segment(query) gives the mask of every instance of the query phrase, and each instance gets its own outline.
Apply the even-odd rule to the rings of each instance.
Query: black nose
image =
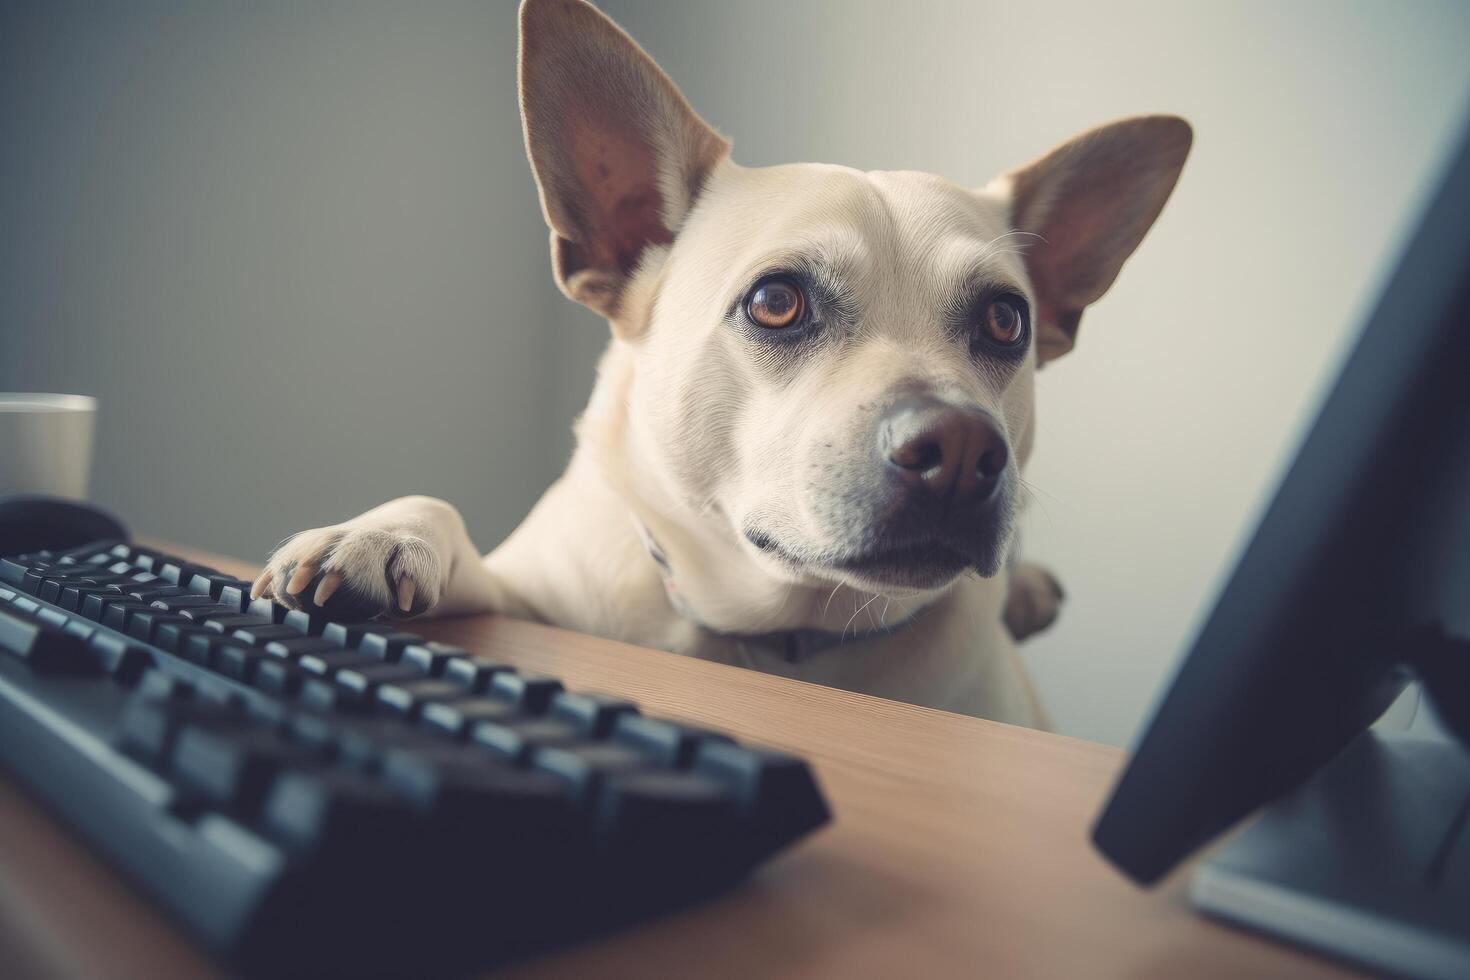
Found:
[[[1008,460],[1008,446],[995,418],[979,408],[960,408],[930,396],[911,396],[899,401],[889,410],[880,428],[881,448],[894,471],[907,482],[959,505],[987,501],[995,492]]]

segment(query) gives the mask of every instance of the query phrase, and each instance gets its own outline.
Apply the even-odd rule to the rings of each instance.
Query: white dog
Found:
[[[1044,723],[1012,638],[1050,622],[1061,594],[1034,566],[1007,567],[1023,493],[1019,475],[1033,444],[1033,372],[1071,349],[1083,309],[1102,295],[1161,210],[1186,159],[1192,132],[1178,117],[1132,118],[1091,131],[977,190],[918,172],[868,172],[808,163],[749,170],[729,159],[729,143],[692,111],[670,80],[626,34],[582,0],[526,0],[521,9],[520,89],[526,142],[551,234],[552,268],[564,293],[607,316],[612,333],[568,468],[510,537],[483,559],[451,504],[423,497],[399,499],[339,525],[298,533],[274,553],[254,590],[291,606],[323,606],[332,615],[496,612],[876,695],[1026,725]]]

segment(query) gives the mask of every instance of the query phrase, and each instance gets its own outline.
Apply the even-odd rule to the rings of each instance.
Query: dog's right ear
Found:
[[[1026,252],[1026,265],[1039,302],[1036,318],[1038,362],[1043,364],[1072,350],[1083,309],[1103,295],[1158,216],[1175,185],[1191,146],[1191,127],[1179,117],[1157,115],[1126,119],[1085,132],[1030,164],[1006,175],[1012,198],[1014,228],[1037,236]]]
[[[611,20],[582,0],[524,0],[520,12],[520,97],[525,140],[551,236],[553,269],[560,287],[569,296],[616,322],[624,287],[647,247],[671,242],[709,172],[729,152],[729,143],[698,117],[669,78],[638,45]]]

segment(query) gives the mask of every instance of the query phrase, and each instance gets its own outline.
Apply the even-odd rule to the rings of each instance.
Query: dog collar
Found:
[[[921,607],[896,625],[841,633],[814,628],[800,628],[762,633],[737,633],[717,630],[701,622],[694,613],[675,583],[671,563],[644,523],[635,516],[633,520],[642,543],[657,567],[670,603],[676,612],[706,632],[771,651],[781,656],[789,663],[797,663],[812,656],[881,636],[889,636],[907,629],[930,607]]]

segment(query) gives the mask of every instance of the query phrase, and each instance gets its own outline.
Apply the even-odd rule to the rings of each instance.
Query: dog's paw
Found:
[[[358,620],[381,614],[403,617],[422,615],[440,600],[445,583],[443,563],[429,541],[415,534],[376,527],[356,527],[351,523],[305,531],[290,538],[276,550],[253,585],[252,596],[267,596],[290,608],[324,612],[333,619]]]
[[[1019,562],[1010,569],[1008,593],[1004,613],[1004,621],[1013,638],[1019,641],[1047,628],[1056,620],[1065,594],[1057,580],[1048,570],[1034,563]]]

